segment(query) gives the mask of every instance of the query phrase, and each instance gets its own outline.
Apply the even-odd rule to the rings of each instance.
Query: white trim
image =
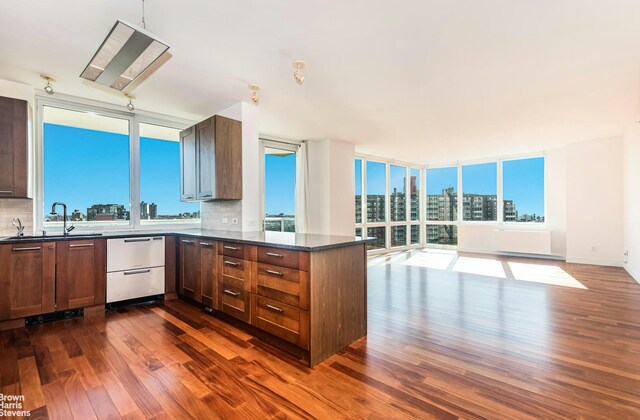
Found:
[[[458,252],[472,253],[501,256],[518,257],[527,258],[544,259],[560,261],[565,261],[565,257],[560,255],[546,254],[539,254],[519,253],[513,252],[499,251],[488,249],[472,248],[462,247],[458,247]]]

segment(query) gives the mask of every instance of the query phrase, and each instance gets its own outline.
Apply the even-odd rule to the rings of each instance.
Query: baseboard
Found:
[[[618,267],[624,267],[623,261],[609,260],[594,259],[580,258],[567,258],[565,262],[572,263],[580,264],[595,265],[605,266]]]
[[[457,251],[459,252],[476,253],[492,255],[510,257],[518,257],[531,258],[552,260],[565,261],[565,256],[555,255],[531,254],[524,253],[508,252],[491,250],[483,249],[478,249],[462,247],[458,247]]]
[[[640,284],[640,271],[628,264],[625,264],[624,269],[633,277],[636,282]]]

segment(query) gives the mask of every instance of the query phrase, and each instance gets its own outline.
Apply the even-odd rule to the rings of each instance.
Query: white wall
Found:
[[[355,149],[353,144],[332,140],[308,141],[308,171],[309,175],[308,208],[308,233],[353,236],[355,232],[355,170],[354,165]]]
[[[572,262],[621,266],[623,261],[623,179],[622,158],[623,144],[622,137],[587,141],[567,145],[567,261]]]
[[[624,224],[625,228],[624,243],[624,249],[628,251],[628,257],[625,267],[630,274],[640,283],[640,123],[634,122],[630,127],[624,140],[623,153],[624,191]]]
[[[32,234],[34,228],[33,217],[34,215],[33,200],[29,199],[0,199],[0,236],[14,236],[18,231],[10,225],[14,217],[18,217],[22,222],[25,227],[25,234]],[[33,121],[34,91],[31,86],[11,81],[0,79],[0,96],[8,97],[26,100],[29,104],[29,117],[30,123],[29,144],[29,153],[31,154],[33,150],[32,121]],[[30,165],[29,174],[30,172],[30,190],[32,190],[33,175],[32,170],[31,159],[29,159]]]

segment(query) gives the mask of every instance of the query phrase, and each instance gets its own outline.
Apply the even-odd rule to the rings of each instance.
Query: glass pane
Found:
[[[265,212],[264,231],[276,231],[295,232],[295,193],[296,171],[296,151],[265,147],[265,184],[264,188],[265,194]]]
[[[362,159],[356,159],[355,162],[355,207],[356,223],[362,223]]]
[[[457,245],[457,225],[426,225],[426,244],[451,245]]]
[[[390,205],[391,221],[406,221],[406,168],[400,166],[390,165]]]
[[[362,228],[356,228],[355,231],[355,236],[357,237],[361,237],[362,235]]]
[[[406,235],[406,226],[391,226],[391,247],[403,246],[407,246]]]
[[[64,202],[68,209],[68,220],[72,220],[76,225],[99,222],[104,224],[121,225],[128,225],[130,220],[129,157],[129,120],[104,116],[93,113],[74,111],[45,106],[43,123],[44,183],[44,220],[46,226],[62,224],[62,214],[51,214],[53,202]]]
[[[142,224],[156,224],[170,222],[174,223],[179,222],[191,223],[200,221],[200,203],[180,202],[180,149],[179,136],[180,130],[161,126],[140,123],[140,218]]]
[[[382,222],[386,221],[385,205],[386,189],[386,171],[385,164],[381,163],[366,161],[366,180],[367,202],[367,218],[368,222]]]
[[[416,169],[410,169],[410,201],[411,221],[416,221],[420,220],[420,205],[419,201],[420,181],[420,170]]]
[[[494,162],[483,164],[462,166],[463,196],[463,220],[468,221],[497,221],[497,164]]]
[[[505,161],[503,163],[503,203],[504,215],[503,217],[505,222],[545,222],[544,209],[544,157],[535,158]]]
[[[369,249],[382,249],[386,247],[386,227],[376,227],[372,228],[367,228],[367,237],[375,237],[376,241],[368,244],[367,247]]]
[[[448,167],[446,168],[440,168],[428,169],[426,172],[427,196],[426,200],[427,204],[427,220],[446,221],[457,221],[457,184],[458,176],[457,167]]]
[[[411,244],[419,244],[420,242],[420,226],[418,225],[412,225],[411,228]]]

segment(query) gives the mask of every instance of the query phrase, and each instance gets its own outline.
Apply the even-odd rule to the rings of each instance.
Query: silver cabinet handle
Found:
[[[12,248],[12,251],[30,251],[41,250],[41,247],[23,247],[19,248]]]
[[[235,262],[227,260],[225,260],[224,263],[225,264],[233,266],[238,266],[239,264]]]
[[[283,273],[278,271],[268,269],[264,271],[267,273],[270,274],[277,276],[283,276]]]
[[[182,240],[183,243],[192,244],[195,242],[192,240]]]
[[[285,311],[283,309],[269,304],[265,304],[265,307],[273,311],[279,312],[281,313]]]
[[[149,269],[142,269],[144,270],[139,270],[124,272],[124,275],[132,275],[148,273],[152,270]]]
[[[189,200],[194,199],[194,196],[188,196],[184,197],[185,200]]]
[[[0,194],[11,194],[14,192],[12,191],[0,191]]]
[[[224,249],[227,249],[235,251],[239,250],[239,248],[231,246],[226,245],[225,244]]]
[[[212,197],[212,194],[202,194],[198,196],[202,198],[207,198]]]
[[[283,258],[283,254],[282,254],[267,252],[266,255],[268,256],[280,258]]]
[[[234,292],[228,289],[226,289],[225,288],[224,293],[235,297],[235,296],[239,296],[241,294],[238,292]]]
[[[150,238],[136,238],[134,239],[125,239],[124,241],[125,243],[132,242],[142,242],[149,241],[152,239]]]
[[[214,245],[212,243],[204,242],[200,242],[200,245],[203,246],[210,246]]]
[[[95,245],[92,243],[89,243],[85,244],[70,244],[69,247],[72,248],[90,247],[92,247]]]

